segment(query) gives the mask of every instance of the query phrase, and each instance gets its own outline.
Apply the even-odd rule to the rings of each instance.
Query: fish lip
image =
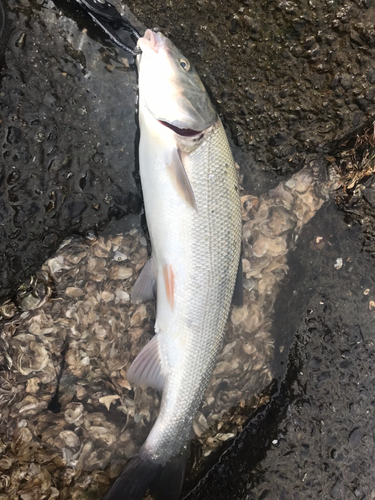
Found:
[[[187,128],[181,128],[166,121],[158,119],[160,120],[157,121],[174,132],[178,135],[184,137],[194,137],[199,135],[204,131],[202,130],[195,130]]]
[[[143,42],[142,43],[155,52],[158,53],[159,51],[164,45],[161,33],[153,31],[154,30],[148,29],[144,32],[144,36],[139,39]]]

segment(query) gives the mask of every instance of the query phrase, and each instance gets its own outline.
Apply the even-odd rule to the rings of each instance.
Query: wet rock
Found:
[[[365,113],[370,103],[362,96],[361,96],[357,98],[356,101],[360,109]]]
[[[337,479],[330,491],[330,497],[334,499],[341,500],[343,497],[344,492],[343,489],[343,483],[341,479]]]
[[[324,385],[325,381],[331,378],[331,373],[328,371],[324,371],[318,376],[316,386],[318,388],[322,387]]]
[[[320,366],[322,362],[323,361],[319,358],[315,356],[310,360],[309,365],[312,369],[318,369]]]
[[[341,73],[340,84],[345,91],[349,91],[351,89],[352,85],[352,79],[351,75],[344,73],[342,75]],[[332,86],[332,81],[331,84]]]
[[[55,233],[50,233],[46,235],[45,235],[43,239],[43,246],[47,248],[53,247],[55,245],[59,238]]]
[[[65,209],[66,209],[69,216],[69,217],[74,218],[78,217],[86,210],[87,206],[88,206],[86,202],[80,201],[76,201],[74,202],[66,203],[65,205]]]
[[[270,143],[271,145],[276,147],[281,146],[281,145],[286,143],[288,139],[288,137],[285,132],[281,131],[274,136],[270,138]]]
[[[230,30],[229,30],[232,35],[236,34],[239,28],[239,21],[237,17],[236,17],[232,19],[231,23]]]
[[[7,142],[12,145],[15,144],[17,144],[21,142],[23,138],[22,130],[16,127],[9,127],[7,137]]]
[[[315,34],[316,32],[316,24],[309,21],[309,16],[312,11],[317,15],[317,19],[321,19],[322,27],[322,38],[328,39],[330,33],[326,34],[324,30],[328,28],[326,23],[330,23],[332,18],[332,11],[336,15],[335,9],[337,8],[330,2],[322,7],[319,3],[315,5],[313,10],[310,4],[303,3],[299,6],[297,2],[290,6],[288,2],[282,2],[280,9],[281,15],[274,16],[273,12],[268,9],[268,3],[265,10],[261,4],[257,10],[249,14],[256,19],[256,23],[260,26],[259,35],[250,43],[256,42],[260,39],[259,46],[252,47],[252,54],[266,55],[266,59],[258,66],[254,63],[258,58],[255,57],[249,58],[249,69],[245,64],[238,65],[238,69],[232,62],[236,60],[236,55],[240,53],[239,46],[242,41],[235,40],[231,39],[231,44],[227,44],[227,42],[222,41],[224,48],[221,58],[217,58],[217,53],[211,58],[205,53],[194,54],[197,62],[199,71],[202,75],[204,74],[208,84],[208,86],[216,97],[220,95],[218,89],[222,88],[222,82],[217,83],[215,84],[213,79],[213,85],[210,85],[211,77],[212,73],[235,76],[233,72],[238,71],[242,73],[248,71],[251,77],[246,79],[254,78],[255,88],[255,95],[263,96],[263,90],[265,81],[268,85],[272,85],[275,87],[271,94],[277,96],[279,91],[280,75],[281,77],[284,71],[286,76],[291,76],[292,86],[290,95],[296,97],[293,97],[288,100],[286,108],[290,108],[294,112],[296,117],[298,115],[298,120],[302,120],[301,127],[309,130],[309,134],[301,138],[301,147],[290,163],[288,158],[286,158],[288,149],[279,156],[277,165],[281,165],[286,160],[287,168],[292,169],[301,163],[301,158],[305,156],[306,152],[309,148],[309,141],[321,124],[318,118],[314,118],[314,116],[319,118],[322,100],[323,98],[325,103],[328,95],[329,95],[328,102],[326,108],[328,113],[333,113],[330,115],[338,118],[334,118],[335,127],[328,131],[327,140],[328,141],[333,137],[336,132],[338,126],[342,127],[343,133],[349,129],[352,123],[359,124],[364,117],[362,113],[357,115],[348,108],[349,104],[342,101],[341,104],[343,112],[339,115],[335,113],[338,111],[335,103],[336,101],[336,97],[329,94],[329,89],[327,87],[327,92],[323,91],[321,94],[325,97],[315,96],[312,103],[309,104],[305,103],[297,110],[300,105],[299,98],[299,93],[304,92],[303,86],[305,78],[304,71],[308,73],[316,70],[312,66],[306,65],[306,68],[303,67],[304,62],[302,61],[303,57],[300,56],[303,54],[296,50],[293,56],[293,51],[288,49],[280,52],[275,51],[275,46],[273,45],[276,35],[268,38],[272,41],[272,46],[267,44],[267,32],[262,29],[264,25],[266,30],[268,25],[272,31],[272,35],[274,35],[275,26],[278,26],[277,30],[282,34],[277,34],[279,40],[277,43],[283,44],[285,49],[285,39],[292,44],[298,45],[308,39],[309,35],[310,23]],[[266,168],[270,168],[269,166],[275,166],[276,162],[274,159],[274,151],[268,148],[275,147],[268,144],[269,136],[268,130],[270,124],[278,123],[281,129],[288,130],[288,126],[285,126],[285,120],[289,121],[289,109],[287,113],[282,110],[279,112],[274,112],[274,105],[272,101],[267,99],[265,102],[260,105],[254,104],[254,108],[248,112],[249,116],[257,116],[257,120],[255,123],[250,121],[245,125],[243,125],[242,130],[243,134],[239,140],[244,146],[253,148],[255,144],[258,149],[258,159]],[[84,107],[82,104],[86,104],[84,97],[81,95],[77,95],[76,89],[82,87],[82,81],[78,80],[82,72],[82,68],[69,59],[70,60],[64,62],[62,67],[66,75],[60,78],[68,83],[66,89],[62,84],[57,90],[62,102],[70,102],[70,94],[74,93],[76,101],[72,103],[71,108],[67,110],[66,116],[70,124],[72,116],[76,116],[75,113],[78,107],[80,115]],[[25,110],[23,117],[28,124],[33,127],[32,123],[35,117],[48,117],[47,106],[50,106],[51,103],[55,102],[51,93],[51,89],[45,88],[41,89],[40,95],[47,92],[48,95],[41,105],[41,109],[33,112],[30,108],[26,109],[27,106],[31,106],[28,103],[35,101],[31,98],[34,97],[35,93],[30,96],[26,95],[24,102],[20,102],[19,96],[22,94],[17,95],[17,90],[9,96],[9,86],[7,89],[7,82],[3,78],[2,84],[2,88],[6,94],[5,97],[8,103],[14,104],[14,110]],[[51,43],[51,39],[49,39],[46,44],[43,38],[43,33],[46,32],[45,25],[43,28],[33,40],[33,33],[27,30],[27,35],[22,42],[18,44],[18,47],[25,47],[27,51],[24,56],[18,53],[12,54],[16,62],[18,57],[20,61],[20,68],[23,69],[22,66],[26,68],[29,60],[32,60],[32,57],[38,57],[38,51],[43,53],[43,50],[47,50],[47,56],[51,54],[53,58],[56,53],[56,43],[52,48],[49,54],[49,44]],[[152,10],[148,9],[147,5],[143,1],[140,9],[141,13],[148,21],[147,25],[153,25],[158,23],[157,19],[159,19],[167,24],[167,19],[171,30],[173,31],[176,38],[181,34],[181,29],[178,17],[180,15],[180,11],[183,12],[184,8],[177,8],[173,9],[173,12],[168,14],[166,18],[166,11],[167,7],[155,10],[152,6]],[[73,132],[67,128],[63,127],[59,128],[57,136],[59,137],[65,133],[70,147],[71,142],[76,144],[73,145],[80,151],[80,155],[85,152],[82,146],[86,143],[86,138],[89,134],[95,144],[103,139],[101,129],[96,129],[97,133],[97,137],[92,137],[88,130],[85,130],[85,123],[78,123],[77,129],[77,133]],[[205,40],[205,29],[197,29],[196,20],[192,16],[191,22],[193,25],[193,31],[189,32],[189,21],[184,28],[186,32],[185,36],[178,37],[181,42],[181,46],[185,45],[186,50],[194,53],[195,47],[200,46],[200,42]],[[226,106],[235,108],[238,102],[241,110],[244,106],[239,101],[237,90],[240,86],[237,87],[237,80],[234,78],[227,78],[225,84],[232,88],[233,91],[228,93],[228,101],[221,105],[225,111]],[[103,157],[108,155],[112,148],[108,147],[108,148],[103,147],[103,151],[96,152],[96,157],[99,161],[94,165],[100,165],[101,170],[97,168],[96,173],[99,177],[102,175],[102,181],[100,184],[100,190],[107,191],[103,187],[107,182],[107,175],[109,171],[104,166],[104,161]],[[329,74],[335,74],[335,71],[341,70],[342,63],[349,64],[354,61],[357,56],[357,49],[352,52],[348,48],[348,51],[345,50],[341,59],[341,64],[339,59],[335,62],[334,58],[332,58],[333,64],[330,63]],[[46,75],[46,78],[41,78],[39,73],[38,78],[32,79],[32,75],[26,74],[21,74],[22,78],[18,81],[27,81],[30,85],[38,83],[43,86],[46,82],[48,87],[48,81],[54,81],[54,75]],[[355,14],[358,14],[357,9],[349,13],[340,10],[338,19],[337,27],[343,26],[346,24],[354,22]],[[60,163],[64,168],[62,168],[60,173],[62,176],[62,180],[60,180],[60,186],[62,187],[66,194],[71,193],[71,186],[65,184],[65,173],[66,175],[66,180],[72,179],[76,183],[77,181],[72,177],[68,177],[71,172],[63,172],[65,167],[67,168],[70,163]],[[216,13],[212,11],[212,5],[207,3],[207,7],[203,2],[200,8],[200,13],[202,16],[202,26],[206,24],[203,20],[205,15],[209,15],[215,20]],[[294,12],[293,16],[299,14],[299,9],[303,10],[304,19],[298,18],[298,21],[293,20],[293,29],[283,24],[287,19],[291,19],[290,14]],[[289,56],[293,62],[291,65],[290,73],[287,73],[286,63],[284,59],[281,60],[277,59],[279,53],[285,54],[285,52],[290,52]],[[94,224],[102,222],[106,216],[101,215],[98,219],[95,218],[83,220],[81,227],[90,227]],[[336,44],[343,45],[348,44],[349,38],[346,34],[351,32],[347,29],[343,29],[341,37]],[[16,157],[21,159],[20,152],[8,147],[4,153],[4,158],[13,158],[13,154],[18,156]],[[96,270],[96,278],[101,278],[100,283],[105,283],[107,276],[105,266],[101,269]],[[24,237],[21,230],[17,235],[14,230],[9,233],[13,235],[14,240],[17,244],[22,245],[22,237]],[[105,340],[108,333],[103,328],[99,328],[95,331],[95,335],[102,340]],[[59,220],[55,227],[57,227],[63,232],[71,229],[68,224],[64,225],[64,221]],[[90,311],[90,315],[94,315],[98,302],[94,304],[90,302],[84,306]],[[258,266],[256,272],[260,275],[263,269],[271,263],[269,262],[266,264],[255,261]],[[281,274],[285,272],[285,264],[282,263],[278,268],[277,278],[275,282],[277,284]],[[277,69],[273,68],[267,69],[267,77],[263,76],[264,70],[264,66],[266,65],[270,66],[270,63],[276,63]],[[45,190],[43,178],[36,188],[39,192],[38,197]],[[75,174],[81,175],[82,170],[79,163],[73,164]],[[125,361],[117,357],[117,352],[111,352],[114,358],[110,359],[115,359],[119,366]],[[305,221],[308,217],[309,213],[309,205],[307,202],[304,206],[304,213]],[[74,321],[74,316],[76,312],[75,308],[69,311],[70,317],[65,320]],[[56,272],[60,280],[62,274],[64,271],[63,267],[58,267],[57,265]],[[75,335],[78,329],[73,328],[71,324],[69,324],[69,335]],[[92,443],[86,443],[83,447],[87,452],[88,449],[90,454],[92,450]],[[33,154],[25,157],[34,158],[39,161],[38,151],[33,151]],[[10,54],[7,61],[11,63],[8,68],[12,73],[14,70],[14,65],[11,58],[9,61]],[[191,44],[191,33],[194,33],[198,43]],[[33,26],[33,30],[38,30],[39,26],[38,22],[35,23],[31,22],[29,26]],[[120,194],[114,188],[110,195],[110,196],[115,197]],[[12,117],[6,118],[6,127],[14,118],[15,112]],[[34,253],[34,255],[38,255],[38,246],[30,248]],[[330,38],[330,46],[334,45],[336,34]],[[81,385],[74,394],[84,394]],[[322,86],[322,81],[311,79],[314,85],[317,84]],[[231,36],[237,37],[239,36],[244,37],[240,29],[238,32]],[[112,170],[112,174],[117,174],[116,169],[111,168],[111,161],[107,167]],[[369,63],[365,62],[362,73],[365,74]],[[54,219],[52,217],[47,219],[44,223],[54,223]],[[45,144],[48,139],[48,134],[46,134],[43,140],[40,144]],[[258,292],[257,283],[252,288],[253,293]],[[252,256],[250,256],[251,248],[247,247],[248,256],[250,262]],[[75,134],[80,135],[80,130],[82,130],[82,136],[78,137],[76,143],[75,141]],[[35,43],[35,48],[36,54],[29,52]],[[315,111],[315,116],[313,112],[308,115],[304,115],[305,111]],[[293,78],[294,74],[301,75],[294,82]],[[88,358],[91,356],[85,356],[77,359],[84,359],[86,363]],[[130,402],[127,408],[128,415],[131,415],[130,406]],[[288,35],[286,38],[283,31],[286,26]],[[326,12],[331,13],[331,16],[326,19],[325,14]],[[43,206],[48,205],[48,199],[43,201]],[[103,349],[109,349],[108,344],[103,344]],[[109,362],[109,366],[107,369],[113,369],[113,364]],[[337,46],[332,49],[333,52],[337,51],[340,47]],[[258,356],[257,362],[261,363],[262,361],[261,356]],[[94,192],[88,193],[97,197],[97,194],[94,189]],[[56,157],[57,159],[55,164],[51,163],[52,166],[58,164],[59,157]],[[284,200],[286,199],[286,195],[284,193],[280,198]],[[7,210],[1,210],[2,215],[7,214]],[[80,345],[78,343],[74,348],[78,350],[80,349]],[[208,28],[212,29],[216,32],[214,28],[208,23]],[[113,71],[110,76],[115,76],[117,71]],[[109,304],[104,301],[103,307],[107,307]],[[73,474],[73,472],[71,471],[67,473],[67,483],[69,474]],[[217,64],[216,69],[211,65],[213,60],[214,61],[213,65]],[[33,130],[31,137],[35,137],[35,130]],[[267,342],[265,342],[263,347],[267,350]],[[270,21],[270,15],[272,19],[274,17],[275,23]],[[38,37],[42,41],[38,47]],[[25,88],[21,92],[27,92],[29,88]],[[83,188],[88,189],[88,181]],[[110,291],[104,290],[106,295],[111,293]],[[96,454],[94,459],[98,461],[100,460]],[[226,34],[221,32],[224,41]],[[10,255],[14,254],[14,248],[13,246]],[[18,122],[17,126],[21,129],[22,125]],[[7,273],[7,269],[4,269],[4,277]],[[53,175],[56,175],[60,170],[56,170]],[[225,4],[223,7],[223,14],[225,14]],[[88,118],[89,113],[86,113],[85,120]],[[228,6],[228,10],[232,9],[232,5]],[[69,88],[69,79],[73,80],[72,81]],[[100,201],[104,203],[106,202],[99,197]],[[262,351],[259,347],[255,352]],[[306,80],[309,81],[310,74],[309,76],[308,74]],[[370,112],[372,107],[370,107],[366,112]],[[108,371],[105,376],[108,381]],[[80,463],[85,463],[83,457]],[[128,250],[124,250],[123,253],[127,254]],[[68,390],[67,392],[67,398],[70,397]],[[250,106],[253,101],[249,101],[248,103]],[[255,277],[257,278],[251,278],[258,280],[260,276]],[[208,63],[204,61],[210,61],[206,67],[204,66]],[[83,87],[84,86],[85,89],[86,81],[85,79]],[[87,210],[82,213],[87,215]],[[110,88],[116,88],[112,84]],[[275,134],[275,130],[272,130],[272,134]],[[254,137],[255,136],[257,140],[250,139]],[[269,354],[268,353],[265,359],[268,359]],[[56,494],[52,490],[51,495]],[[226,22],[227,27],[231,25]],[[91,293],[96,289],[92,288]],[[267,22],[263,24],[265,18]],[[40,63],[37,59],[35,63]],[[99,209],[95,212],[99,214]],[[93,285],[97,285],[97,280]],[[133,447],[133,452],[137,451]],[[40,260],[44,259],[41,255]],[[55,306],[59,305],[56,301]],[[54,29],[51,34],[54,35]],[[55,36],[61,36],[61,33]],[[368,58],[371,60],[374,58],[370,57]],[[83,164],[85,161],[83,158],[82,160]],[[116,325],[113,328],[115,332]],[[209,441],[213,442],[215,438]],[[14,161],[7,160],[11,163]],[[113,185],[110,181],[108,184]],[[315,12],[316,8],[319,12]],[[321,13],[320,9],[324,9]],[[80,31],[76,29],[72,31]],[[17,37],[17,41],[21,38]],[[354,86],[358,87],[358,83]],[[232,116],[236,116],[235,112]],[[93,205],[97,205],[95,201]],[[119,286],[118,282],[115,286]],[[269,285],[265,289],[269,289]],[[2,290],[6,290],[5,286]],[[258,317],[256,321],[260,321]],[[104,452],[102,456],[106,456]],[[14,50],[13,45],[11,50]],[[228,55],[225,54],[227,50]],[[55,177],[53,181],[55,184]],[[264,205],[262,201],[262,208]],[[362,14],[362,11],[358,12]],[[231,20],[231,17],[227,18]],[[266,60],[268,55],[268,61]],[[232,71],[229,71],[231,67]],[[245,74],[243,78],[246,78]],[[76,104],[78,99],[78,105]],[[116,161],[118,158],[114,158]],[[9,275],[9,269],[8,271],[8,277]],[[127,291],[122,293],[128,293]],[[263,338],[267,338],[265,335]],[[83,490],[77,490],[81,492]],[[40,494],[38,498],[41,498]],[[29,36],[30,42],[28,39]],[[231,16],[232,12],[230,12]],[[172,18],[168,17],[172,16]],[[103,140],[102,144],[104,144]],[[131,184],[130,180],[129,184]],[[54,460],[56,460],[55,456]]]
[[[359,46],[361,46],[363,45],[363,41],[361,35],[354,29],[350,31],[350,40],[355,44]]]
[[[370,188],[366,188],[363,195],[366,201],[373,207],[375,207],[375,189]]]
[[[375,95],[375,89],[373,88],[372,88],[365,91],[364,96],[368,101],[372,101],[374,99]]]
[[[363,434],[361,430],[357,427],[350,432],[348,440],[354,448],[358,447],[360,443],[363,436]]]
[[[363,335],[361,329],[359,325],[356,325],[351,334],[349,340],[351,345],[355,345],[364,340],[363,337]]]
[[[369,83],[374,84],[375,82],[375,68],[372,68],[367,71],[366,77]]]

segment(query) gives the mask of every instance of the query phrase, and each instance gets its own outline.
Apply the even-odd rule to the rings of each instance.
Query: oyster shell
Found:
[[[127,461],[136,454],[146,438],[158,414],[160,398],[156,391],[142,387],[132,387],[126,379],[126,373],[132,361],[153,334],[155,308],[152,302],[135,305],[130,303],[130,292],[136,278],[147,259],[146,240],[136,228],[127,233],[105,238],[101,237],[88,239],[70,238],[64,241],[57,253],[45,263],[35,278],[21,289],[16,303],[7,302],[1,306],[1,341],[0,362],[4,369],[0,377],[0,474],[1,498],[20,498],[24,500],[101,498]],[[280,282],[288,271],[286,255],[293,246],[302,227],[322,205],[334,183],[330,180],[320,185],[319,170],[312,164],[266,195],[259,198],[247,195],[242,198],[244,229],[243,245],[244,307],[232,309],[224,344],[201,408],[194,421],[193,427],[199,452],[195,465],[198,471],[205,467],[206,457],[236,436],[257,406],[267,400],[267,394],[259,394],[272,380],[271,363],[274,353],[274,341],[270,332],[273,309]]]

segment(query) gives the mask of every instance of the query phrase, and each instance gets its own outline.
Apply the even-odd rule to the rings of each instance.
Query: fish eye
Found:
[[[186,59],[181,58],[179,62],[180,62],[180,66],[186,71],[189,71],[190,67],[190,64],[188,60]]]

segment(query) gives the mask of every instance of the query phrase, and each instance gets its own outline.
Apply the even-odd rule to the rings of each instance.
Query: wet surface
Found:
[[[63,238],[75,231],[82,233],[88,230],[114,230],[110,222],[122,220],[124,227],[130,223],[124,216],[131,213],[140,214],[141,201],[134,173],[136,75],[125,56],[117,57],[112,48],[106,49],[82,32],[74,21],[59,14],[57,7],[51,2],[25,2],[9,2],[9,18],[13,26],[5,57],[5,65],[1,73],[0,114],[1,118],[0,207],[0,297],[4,298],[12,292],[25,274],[34,271],[58,246]]]
[[[299,499],[332,498],[337,499],[374,498],[375,478],[373,470],[374,445],[372,437],[372,424],[374,416],[373,366],[374,354],[373,325],[374,311],[370,310],[369,304],[374,294],[374,276],[367,271],[373,267],[372,256],[361,252],[357,229],[349,229],[333,205],[328,205],[319,212],[302,233],[298,248],[290,257],[290,282],[279,297],[276,309],[289,309],[288,320],[278,325],[279,335],[293,330],[297,337],[289,359],[288,375],[272,403],[261,410],[220,463],[200,486],[187,498],[192,499]],[[334,266],[338,257],[343,257],[343,267],[337,270]],[[326,238],[324,244],[318,248],[315,241],[318,236]]]
[[[290,271],[277,300],[273,333],[278,348],[287,346],[295,332],[296,340],[290,355],[287,377],[279,376],[275,387],[282,388],[258,414],[208,477],[188,498],[288,499],[323,498],[352,499],[375,498],[372,428],[374,407],[373,388],[373,319],[375,304],[373,272],[373,189],[371,173],[354,184],[339,201],[347,216],[328,203],[305,228],[289,261]],[[96,31],[82,32],[85,22],[68,3],[8,1],[13,29],[1,74],[0,103],[1,128],[0,195],[0,295],[5,298],[52,253],[64,238],[73,232],[84,233],[89,230],[114,232],[140,226],[140,210],[141,204],[134,164],[136,76],[125,57],[106,45]],[[337,153],[337,145],[333,143],[374,115],[375,7],[366,1],[298,2],[246,2],[197,2],[190,6],[178,0],[155,7],[152,3],[130,1],[128,5],[145,26],[160,26],[194,63],[231,131],[235,157],[240,165],[244,194],[260,195],[276,185],[282,175],[296,171],[310,158],[324,152],[329,156]],[[284,373],[287,350],[278,359],[275,373]],[[186,493],[196,483],[196,478],[185,487]],[[359,182],[367,185],[355,192]]]
[[[332,140],[339,138],[374,114],[374,60],[375,50],[373,30],[375,11],[371,2],[363,1],[267,1],[254,2],[247,0],[230,2],[197,0],[192,5],[180,0],[158,3],[130,0],[127,5],[146,26],[157,26],[170,35],[173,40],[192,61],[227,121],[238,144],[244,149],[252,151],[258,168],[270,169],[285,173],[299,167],[306,154],[324,151]]]

